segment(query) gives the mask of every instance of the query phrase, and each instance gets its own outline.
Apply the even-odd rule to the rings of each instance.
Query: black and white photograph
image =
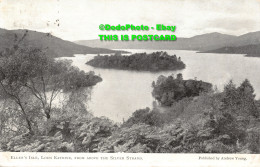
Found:
[[[121,159],[118,155],[133,153],[123,160],[140,161],[144,159],[140,156],[159,155],[209,155],[209,157],[199,157],[200,160],[209,160],[211,155],[240,155],[240,157],[233,157],[233,161],[240,162],[247,161],[243,156],[260,154],[260,0],[254,0],[72,0],[0,0],[0,153],[31,153],[35,155],[46,155],[33,157],[13,156],[9,157],[10,161],[33,159],[70,159],[69,153],[95,155],[103,153],[113,160]],[[68,153],[53,157],[47,157],[52,153]],[[230,160],[229,156],[225,158],[221,160]]]

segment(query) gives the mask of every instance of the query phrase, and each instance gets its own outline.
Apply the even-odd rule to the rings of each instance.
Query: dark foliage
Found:
[[[206,92],[210,90],[211,90],[212,86],[211,84],[206,82],[193,80],[183,80],[182,75],[183,74],[178,74],[176,79],[175,80],[173,76],[164,77],[166,76],[159,76],[156,83],[154,81],[152,84],[153,90],[152,94],[154,98],[157,100],[163,105],[167,106],[171,106],[174,102],[182,99],[186,97],[192,97],[197,96],[202,92]]]
[[[11,107],[19,113],[22,114],[22,118],[26,124],[25,125],[32,134],[36,130],[38,125],[37,119],[42,119],[43,115],[50,120],[54,102],[63,92],[68,94],[74,91],[77,91],[82,88],[86,88],[93,86],[102,80],[102,79],[93,72],[87,72],[82,71],[77,68],[72,66],[70,61],[66,60],[55,60],[52,56],[48,56],[45,52],[38,48],[34,48],[27,46],[25,47],[21,44],[27,35],[26,32],[20,40],[15,40],[15,44],[9,48],[0,53],[0,92],[4,93],[0,96],[3,100],[13,102],[6,108]],[[12,118],[16,118],[15,114]]]
[[[129,56],[116,55],[108,56],[109,55],[103,56],[95,56],[94,59],[90,60],[87,64],[95,67],[104,68],[120,69],[125,70],[152,71],[173,70],[178,70],[183,69],[185,68],[185,64],[181,61],[180,57],[178,58],[177,59],[176,55],[171,56],[169,55],[165,52],[156,52],[149,54],[143,53],[139,53],[133,54]]]

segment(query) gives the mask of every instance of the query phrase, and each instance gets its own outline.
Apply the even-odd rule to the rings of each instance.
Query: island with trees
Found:
[[[150,71],[155,72],[159,71],[172,70],[180,70],[185,68],[185,65],[181,58],[176,56],[176,55],[171,56],[166,52],[154,52],[150,54],[144,53],[136,53],[129,56],[124,56],[120,54],[100,56],[100,55],[96,56],[91,60],[85,63],[94,67],[112,69],[132,70],[141,71]]]
[[[153,90],[152,94],[154,98],[160,102],[160,104],[167,106],[171,106],[174,102],[180,100],[185,97],[191,97],[198,96],[202,92],[207,92],[211,90],[212,88],[212,84],[206,82],[194,80],[183,80],[183,76],[179,73],[175,79],[173,75],[166,77],[162,75],[158,77],[157,81],[152,83]]]

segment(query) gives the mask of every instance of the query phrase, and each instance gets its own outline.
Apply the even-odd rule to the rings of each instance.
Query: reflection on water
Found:
[[[222,90],[224,85],[231,79],[238,84],[242,82],[246,78],[248,78],[254,87],[258,98],[260,94],[260,78],[258,77],[260,70],[260,58],[246,57],[242,55],[228,54],[220,54],[198,53],[194,51],[182,51],[166,50],[170,54],[180,56],[186,65],[186,69],[176,71],[156,72],[158,73],[119,70],[95,68],[85,64],[85,63],[96,55],[76,55],[75,57],[67,58],[73,60],[73,64],[82,70],[87,71],[93,70],[102,77],[103,81],[94,86],[91,97],[91,101],[88,102],[89,110],[91,110],[95,116],[105,116],[117,122],[121,122],[123,119],[127,119],[135,110],[147,107],[152,107],[152,103],[154,100],[151,94],[152,90],[151,83],[160,75],[167,75],[181,73],[183,74],[184,79],[192,79],[197,78],[197,80],[201,80],[212,83],[220,90]],[[136,52],[145,52],[150,53],[154,50],[127,50],[133,53]]]

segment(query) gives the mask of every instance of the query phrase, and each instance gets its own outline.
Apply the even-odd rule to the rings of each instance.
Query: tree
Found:
[[[183,80],[183,75],[180,73],[178,73],[177,76],[177,80]]]
[[[0,82],[1,88],[8,98],[12,99],[20,108],[20,110],[22,114],[26,121],[29,131],[32,132],[32,125],[27,112],[26,111],[27,106],[25,102],[22,100],[28,97],[28,94],[24,87],[22,86],[22,82],[25,80],[24,71],[22,71],[23,66],[20,65],[22,64],[18,64],[23,60],[19,58],[21,57],[17,57],[17,48],[18,47],[14,46],[13,50],[7,50],[2,55],[1,53],[0,70]]]
[[[244,109],[247,110],[248,110],[248,114],[253,116],[255,117],[259,117],[259,112],[256,105],[255,100],[254,88],[253,87],[248,79],[245,79],[239,87],[237,88],[240,95],[242,99],[241,98],[241,103]]]
[[[237,86],[231,81],[225,86],[224,91],[225,97],[224,95],[223,102],[223,110],[233,115],[240,116],[245,117],[243,118],[248,118],[248,116],[252,116],[257,117],[259,116],[259,112],[255,103],[255,100],[254,89],[249,81],[246,79],[239,87],[235,87]]]
[[[94,86],[97,82],[101,81],[101,78],[97,76],[92,72],[87,73],[78,69],[78,68],[71,66],[71,62],[67,60],[57,60],[47,55],[41,50],[37,48],[28,48],[30,47],[22,48],[18,47],[18,45],[14,45],[14,48],[8,49],[0,55],[0,84],[2,91],[8,96],[4,97],[12,100],[20,107],[20,111],[27,122],[27,126],[30,132],[33,132],[32,125],[32,118],[30,118],[30,111],[35,109],[35,104],[37,104],[39,115],[42,111],[47,119],[50,119],[53,103],[56,97],[63,92],[66,92],[78,89],[84,87]]]

